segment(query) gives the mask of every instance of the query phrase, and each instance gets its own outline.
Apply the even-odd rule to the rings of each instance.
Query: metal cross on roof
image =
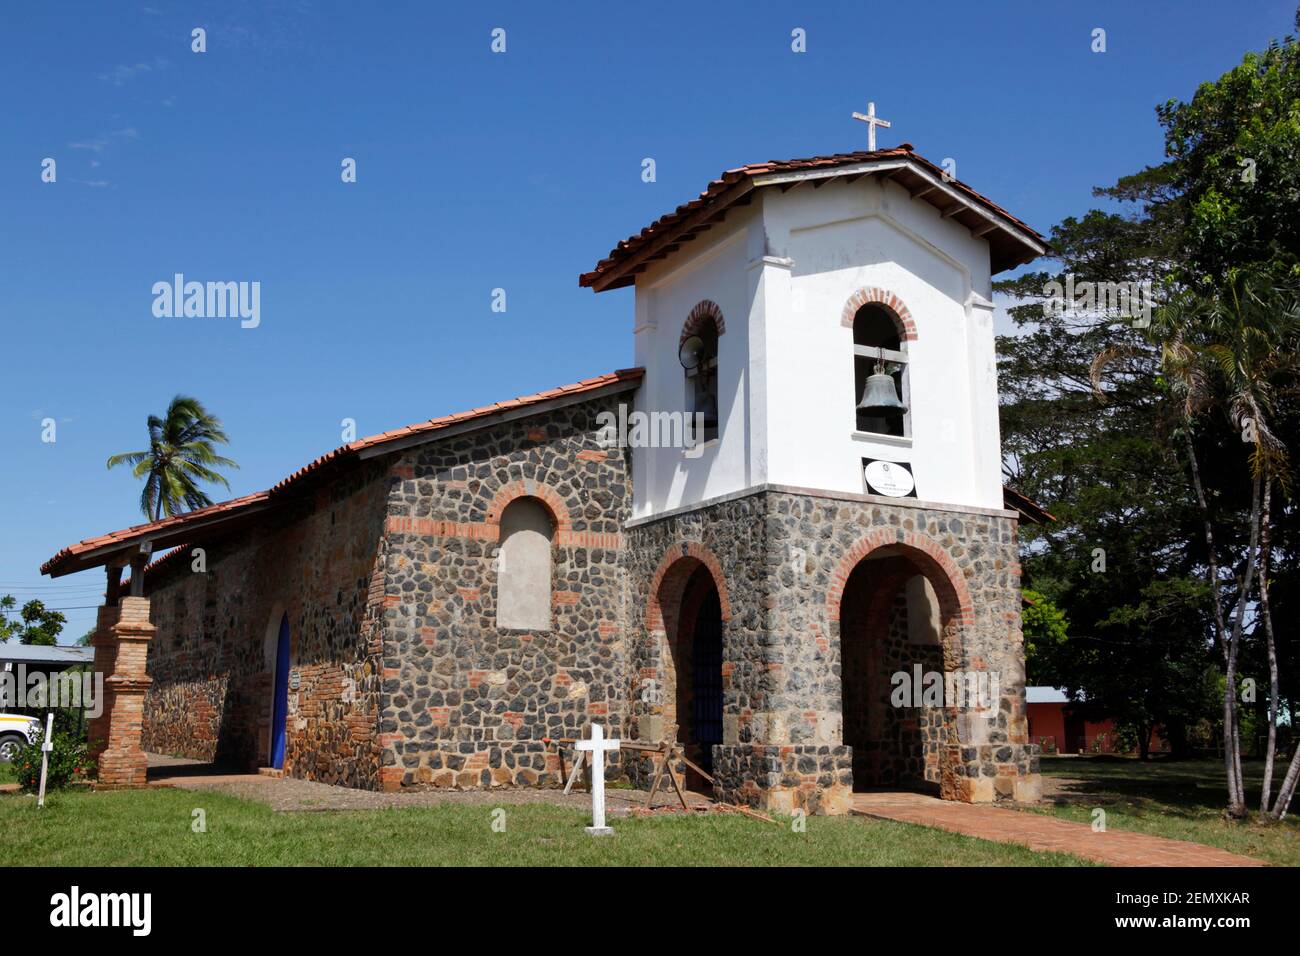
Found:
[[[869,102],[867,114],[853,112],[852,118],[868,123],[868,148],[872,151],[876,150],[876,126],[890,128],[891,122],[875,117],[875,102]]]

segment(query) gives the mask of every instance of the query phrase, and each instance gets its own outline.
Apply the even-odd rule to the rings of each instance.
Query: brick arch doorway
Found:
[[[710,775],[713,771],[713,746],[723,744],[723,623],[720,594],[707,567],[701,565],[692,572],[685,585],[679,614],[677,639],[671,647],[677,694],[678,739],[683,743],[687,757]],[[694,791],[711,792],[712,786],[691,768],[686,768],[686,786]]]
[[[651,582],[646,618],[655,683],[643,700],[650,740],[671,739],[682,743],[688,758],[710,773],[715,745],[723,743],[724,684],[723,665],[726,624],[731,614],[726,582],[717,558],[699,542],[683,541],[669,548]],[[686,784],[689,788],[712,793],[712,786],[687,767]]]
[[[944,706],[944,675],[958,670],[963,601],[947,570],[922,550],[898,545],[879,548],[859,560],[846,577],[839,608],[839,639],[843,743],[852,748],[854,791],[889,789],[940,793],[944,759],[959,739],[954,711]]]

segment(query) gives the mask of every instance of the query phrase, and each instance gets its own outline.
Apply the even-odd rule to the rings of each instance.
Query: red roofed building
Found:
[[[1031,739],[1046,754],[1061,754],[1068,755],[1098,753],[1103,754],[1126,753],[1136,751],[1136,745],[1123,740],[1113,719],[1088,719],[1071,707],[1071,701],[1063,689],[1048,687],[1027,687],[1026,700]],[[1150,752],[1164,751],[1168,748],[1157,727],[1151,734]]]

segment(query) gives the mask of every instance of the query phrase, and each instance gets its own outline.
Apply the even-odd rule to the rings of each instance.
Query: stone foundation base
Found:
[[[740,804],[787,815],[797,809],[809,814],[829,815],[849,812],[852,799],[852,748],[841,745],[754,745],[714,746],[713,761],[716,800]]]
[[[397,757],[398,764],[380,767],[380,789],[388,791],[409,787],[429,787],[451,789],[488,789],[498,787],[530,788],[564,786],[560,759],[554,747],[538,741],[522,741],[477,749],[477,745],[465,745],[465,750],[453,749],[423,750],[406,745]],[[611,759],[607,756],[608,778],[621,776],[617,754]],[[564,771],[572,770],[570,748],[566,747]]]
[[[991,744],[969,747],[949,747],[942,769],[941,782],[941,796],[945,799],[971,803],[990,803],[1011,801],[1021,803],[1035,803],[1041,798],[1041,778],[1039,772],[1040,746],[1031,744]]]

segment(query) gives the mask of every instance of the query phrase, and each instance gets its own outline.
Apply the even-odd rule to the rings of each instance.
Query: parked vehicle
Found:
[[[38,718],[0,712],[0,763],[10,763],[21,749],[34,741],[40,730],[40,722]]]

